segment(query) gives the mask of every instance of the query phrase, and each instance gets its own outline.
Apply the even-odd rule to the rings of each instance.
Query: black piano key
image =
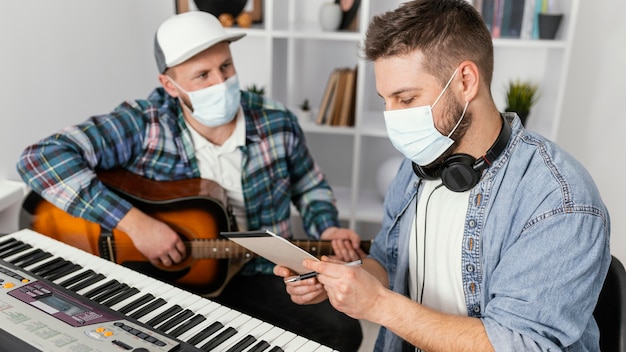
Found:
[[[251,335],[248,335],[245,337],[230,348],[225,352],[240,352],[247,348],[247,347],[251,345],[256,341],[255,337]]]
[[[59,285],[66,288],[79,282],[92,276],[95,276],[96,274],[93,270],[89,269],[76,275],[63,281],[63,282],[59,283]]]
[[[161,325],[156,328],[162,332],[166,332],[173,328],[182,322],[186,319],[187,319],[194,315],[194,314],[191,310],[187,309],[185,309],[185,310],[179,313]]]
[[[179,305],[174,305],[165,311],[149,320],[146,324],[153,327],[161,323],[175,314],[183,310],[182,309]]]
[[[105,282],[98,286],[93,288],[87,292],[83,293],[82,296],[87,297],[85,298],[91,299],[97,295],[110,289],[120,283],[116,280],[113,279],[106,282]]]
[[[38,254],[23,262],[18,265],[19,266],[23,268],[24,268],[42,261],[47,259],[53,256],[51,253],[47,252],[43,252],[40,254]]]
[[[16,246],[13,246],[2,252],[0,256],[0,258],[5,258],[10,256],[27,250],[32,248],[32,246],[28,244],[23,243]]]
[[[152,311],[166,304],[168,302],[161,298],[158,298],[145,306],[134,312],[129,316],[136,319],[138,319],[142,317]]]
[[[62,258],[58,257],[54,259],[45,263],[43,263],[33,268],[29,269],[30,272],[39,275],[40,272],[48,270],[51,267],[55,267],[55,266],[64,264],[66,261]]]
[[[216,336],[214,337],[201,347],[199,348],[206,352],[211,351],[231,337],[237,333],[236,329],[232,327],[228,327],[222,331]]]
[[[0,244],[0,258],[2,257],[2,253],[15,247],[15,246],[19,246],[19,245],[24,243],[25,242],[14,240],[16,239],[10,239],[6,241],[5,241]]]
[[[68,261],[65,261],[65,262],[50,268],[47,270],[42,271],[39,275],[44,278],[50,280],[50,277],[55,275],[66,270],[72,266],[74,264]]]
[[[268,351],[271,352],[283,352],[285,351],[281,348],[277,346],[274,346],[273,348]]]
[[[130,288],[123,292],[118,295],[111,298],[101,303],[101,304],[105,306],[110,307],[125,300],[130,297],[140,292],[139,289],[132,287],[128,287]]]
[[[3,241],[0,241],[0,250],[6,245],[12,243],[17,242],[19,241],[14,238],[9,238]]]
[[[31,257],[36,256],[44,252],[40,249],[36,249],[33,251],[27,252],[9,261],[9,263],[16,265]]]
[[[129,288],[128,284],[119,283],[107,290],[92,298],[93,301],[100,303],[108,299]]]
[[[47,280],[53,281],[65,276],[71,273],[79,270],[83,268],[80,265],[71,263],[71,264],[57,271],[57,272],[46,277]]]
[[[224,326],[222,323],[218,322],[214,322],[206,328],[201,331],[188,340],[187,342],[192,345],[196,345],[216,332],[222,329]]]
[[[198,324],[206,320],[206,317],[202,315],[198,314],[195,315],[195,316],[168,333],[168,335],[175,337],[177,337],[184,333]]]
[[[125,306],[119,309],[120,313],[126,314],[153,300],[154,296],[151,294],[145,294],[145,295],[132,302],[129,303]]]
[[[103,274],[98,274],[91,276],[86,279],[68,287],[67,288],[72,291],[76,292],[87,287],[92,285],[106,278]]]
[[[269,348],[271,345],[266,341],[262,341],[264,340],[260,341],[247,352],[262,352]]]

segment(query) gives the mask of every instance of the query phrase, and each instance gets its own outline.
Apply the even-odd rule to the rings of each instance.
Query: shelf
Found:
[[[22,201],[24,196],[26,192],[26,187],[24,183],[16,181],[2,180],[0,183],[0,213],[8,208],[17,204]]]
[[[493,38],[493,44],[494,48],[517,48],[530,49],[534,48],[539,49],[565,49],[567,45],[566,41],[560,40],[528,40],[501,38]]]

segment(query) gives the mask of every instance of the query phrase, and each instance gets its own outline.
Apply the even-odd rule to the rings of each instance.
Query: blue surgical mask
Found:
[[[433,117],[432,110],[444,93],[457,73],[457,68],[435,101],[431,106],[423,106],[398,110],[384,111],[385,122],[388,136],[395,148],[399,151],[406,157],[418,165],[423,166],[429,165],[443,154],[454,142],[450,137],[459,125],[464,116],[469,102],[466,103],[462,116],[452,130],[447,136],[440,133],[435,127]]]
[[[233,120],[239,108],[240,104],[241,94],[238,80],[236,74],[221,83],[191,92],[187,92],[172,79],[170,79],[179,89],[187,94],[192,106],[190,107],[183,103],[181,104],[191,111],[191,115],[200,123],[208,127],[216,127],[227,123]]]

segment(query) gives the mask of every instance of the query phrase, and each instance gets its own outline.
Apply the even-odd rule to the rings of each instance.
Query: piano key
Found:
[[[207,327],[191,338],[185,341],[193,345],[196,345],[203,341],[216,332],[222,329],[224,326],[222,323],[218,322],[213,322]]]
[[[178,337],[182,334],[188,331],[202,322],[206,320],[206,317],[200,314],[195,314],[192,318],[181,324],[167,334],[174,337]]]
[[[256,344],[246,351],[244,352],[262,352],[270,348],[271,346],[267,341],[261,340],[262,341],[258,341]]]
[[[3,258],[2,259],[7,262],[14,264],[17,262],[23,261],[24,259],[36,254],[39,252],[43,252],[42,250],[31,246],[31,247],[25,250]]]
[[[159,330],[163,332],[167,332],[193,316],[195,314],[191,310],[185,309],[172,317],[166,321],[156,327]]]
[[[137,288],[133,287],[129,287],[129,289],[122,293],[103,302],[101,304],[110,308],[114,305],[134,296],[140,292]]]
[[[230,327],[229,323],[242,314],[242,313],[232,309],[228,309],[225,313],[221,312],[211,312],[207,318],[207,319],[212,321],[216,321],[222,324],[222,329],[218,330],[215,334],[210,335],[206,338],[198,342],[193,344],[193,345],[204,350],[207,350],[201,347],[203,346],[208,347],[210,346],[209,342],[212,340],[216,343],[215,336],[216,336]],[[215,314],[222,314],[216,319],[208,318],[213,316]]]
[[[289,331],[285,330],[282,334],[277,337],[274,341],[271,341],[271,344],[275,346],[269,351],[273,351],[277,348],[279,348],[284,351],[287,352],[285,348],[288,344],[290,342],[295,338],[297,337],[297,335]]]
[[[166,302],[163,298],[157,298],[157,299],[150,302],[146,305],[128,315],[131,317],[137,319],[143,316],[152,310],[153,310],[166,304],[167,304],[167,300]]]
[[[222,316],[231,309],[213,302],[210,302],[210,304],[198,310],[198,314],[203,316],[207,319],[203,322],[183,333],[180,337],[181,340],[186,341],[199,339],[200,335],[206,334],[206,330]],[[208,335],[197,341],[199,342],[208,337]]]
[[[281,348],[287,352],[293,351],[304,352],[311,352],[315,350],[320,344],[307,339],[301,336],[296,335],[293,339],[289,341],[286,345]],[[307,348],[307,346],[310,342],[310,344]]]
[[[153,327],[163,322],[179,312],[183,310],[183,308],[178,305],[174,305],[164,310],[164,311],[147,321],[146,324]]]
[[[262,339],[258,338],[259,342],[251,349],[256,352],[269,350],[277,339],[280,336],[286,331],[281,328],[274,326],[270,326],[270,329],[263,333]],[[265,342],[265,344],[261,343]]]
[[[16,266],[24,268],[46,259],[50,258],[53,256],[51,253],[38,249],[37,250],[28,254],[24,259],[17,260],[16,259],[14,263]]]
[[[25,245],[25,243],[21,241],[15,240],[16,241],[12,241],[8,240],[10,241],[4,241],[0,247],[0,259],[2,259],[8,255],[4,254],[7,253],[11,251],[15,248],[19,248],[21,246]]]
[[[79,294],[80,294],[93,288],[99,285],[101,281],[106,279],[105,275],[98,273],[89,277],[84,280],[77,283],[66,288]]]
[[[271,329],[275,326],[265,322],[263,322],[258,326],[253,329],[253,330],[248,333],[255,338],[255,342],[246,349],[242,350],[245,352],[259,352],[267,350],[271,347],[271,344],[265,340],[267,337],[266,335],[270,329]]]
[[[101,293],[105,292],[120,283],[115,279],[111,279],[102,283],[101,281],[97,286],[85,291],[85,292],[81,293],[81,295],[90,299]]]
[[[49,280],[53,281],[59,278],[67,276],[69,274],[76,272],[82,268],[79,264],[69,263],[68,265],[63,268],[62,268],[55,273],[50,275],[45,278]]]
[[[94,271],[90,269],[86,269],[85,271],[82,271],[71,277],[63,280],[59,283],[58,284],[63,287],[67,288],[77,283],[87,279],[92,276],[98,275]]]
[[[234,352],[238,352],[242,351],[256,341],[256,337],[253,333],[254,329],[262,324],[262,321],[247,315],[242,315],[242,320],[243,324],[239,324],[238,322],[234,321],[229,324],[237,329],[237,334],[232,337],[224,347],[227,351]],[[245,343],[243,342],[245,339]]]
[[[214,350],[218,346],[235,334],[236,334],[237,330],[231,327],[226,327],[228,328],[221,330],[218,334],[213,337],[199,348],[206,352]]]
[[[124,292],[131,288],[126,284],[124,283],[118,283],[113,287],[109,289],[92,298],[93,301],[100,303],[123,292]]]

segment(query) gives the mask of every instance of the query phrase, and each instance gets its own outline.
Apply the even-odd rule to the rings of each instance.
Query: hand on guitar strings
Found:
[[[331,245],[333,249],[333,254],[331,258],[346,262],[351,262],[363,258],[367,255],[360,247],[360,242],[361,240],[358,234],[349,229],[336,227],[329,227],[321,234],[320,239],[325,240],[331,240]]]
[[[166,224],[142,212],[136,208],[132,208],[122,219],[118,224],[118,228],[128,234],[136,248],[140,252],[155,266],[164,266],[169,267],[182,261],[186,255],[186,251],[185,246],[179,235]]]

